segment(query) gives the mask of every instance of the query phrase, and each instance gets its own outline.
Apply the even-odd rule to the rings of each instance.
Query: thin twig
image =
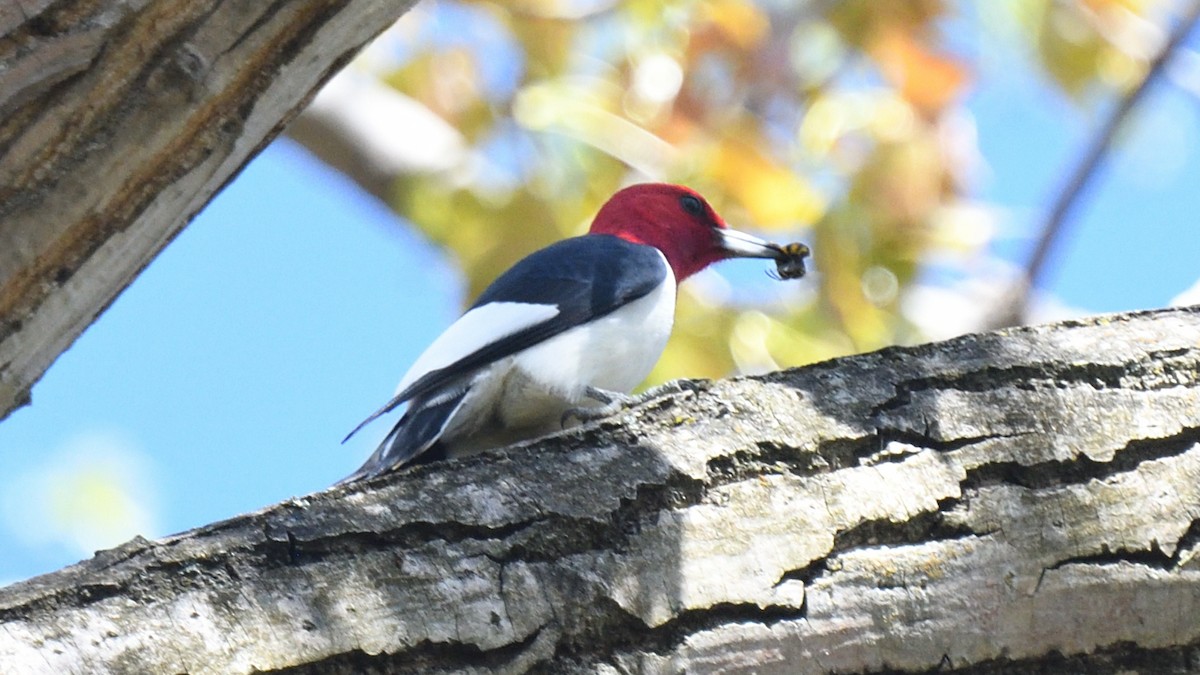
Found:
[[[1007,294],[999,312],[994,315],[990,323],[995,328],[1024,323],[1031,291],[1041,282],[1049,255],[1060,239],[1069,215],[1107,155],[1117,132],[1152,84],[1160,75],[1166,65],[1200,18],[1200,0],[1192,3],[1152,62],[1139,84],[1120,99],[1105,123],[1098,131],[1082,159],[1053,205],[1042,227],[1042,234],[1027,264],[1024,275]]]

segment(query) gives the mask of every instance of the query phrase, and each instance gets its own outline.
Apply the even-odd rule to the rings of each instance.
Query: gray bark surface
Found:
[[[317,89],[372,37],[394,22],[415,0],[294,0],[290,2],[211,2],[207,0],[8,0],[0,4],[0,419],[29,399],[29,387],[206,202],[298,112]]]
[[[695,384],[596,424],[491,455],[421,467],[369,483],[325,491],[159,541],[137,540],[61,571],[0,589],[0,665],[18,673],[359,673],[406,672],[791,673],[912,671],[965,672],[1198,672],[1200,664],[1200,307],[1106,317],[981,335],[910,348],[894,348],[755,378]]]

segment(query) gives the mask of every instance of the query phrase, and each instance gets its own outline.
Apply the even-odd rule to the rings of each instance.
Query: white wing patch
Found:
[[[542,323],[559,314],[559,309],[554,305],[508,302],[493,302],[470,310],[451,325],[419,356],[402,379],[396,390],[398,394],[429,372],[446,367],[492,343],[526,328]]]

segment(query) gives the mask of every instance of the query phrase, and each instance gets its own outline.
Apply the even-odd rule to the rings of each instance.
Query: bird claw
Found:
[[[565,410],[560,419],[560,425],[565,429],[570,419],[574,418],[581,424],[591,422],[608,417],[624,410],[630,409],[649,401],[670,394],[682,392],[685,388],[677,381],[670,381],[635,396],[604,390],[589,386],[585,390],[586,397],[602,403],[600,407],[575,407]]]
[[[604,418],[621,411],[626,405],[622,402],[618,401],[598,407],[576,407],[570,408],[564,411],[560,419],[560,426],[565,429],[573,417],[580,424],[591,422]]]
[[[598,407],[575,407],[565,410],[560,419],[560,426],[565,429],[571,417],[582,423],[591,422],[611,415],[635,403],[637,398],[622,393],[610,391],[588,386],[584,391],[585,396],[602,404]]]

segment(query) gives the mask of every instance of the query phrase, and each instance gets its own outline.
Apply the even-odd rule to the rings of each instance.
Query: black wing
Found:
[[[406,401],[438,390],[489,364],[546,340],[569,329],[607,315],[624,305],[645,296],[660,285],[671,271],[661,253],[651,246],[633,243],[610,235],[586,235],[561,241],[527,256],[495,280],[480,296],[470,310],[498,301],[556,306],[559,312],[549,319],[496,340],[449,365],[423,375],[359,425],[347,438],[371,421]]]

